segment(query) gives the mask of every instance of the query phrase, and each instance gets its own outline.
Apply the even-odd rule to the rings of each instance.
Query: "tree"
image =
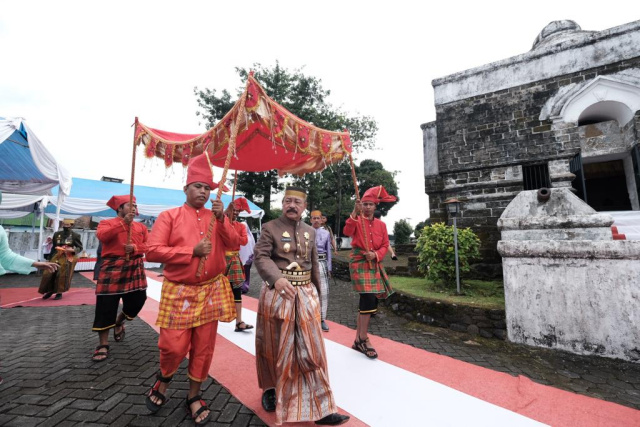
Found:
[[[429,226],[431,224],[430,217],[425,220],[420,222],[415,226],[414,232],[414,236],[417,240],[418,239],[425,226]]]
[[[395,239],[395,244],[407,244],[410,240],[410,236],[413,231],[411,226],[406,219],[401,219],[394,224],[393,232]]]
[[[321,128],[334,131],[349,129],[354,150],[371,149],[375,148],[375,137],[378,128],[375,120],[369,116],[349,115],[328,103],[327,99],[331,92],[323,88],[321,79],[311,76],[305,75],[301,69],[290,70],[282,68],[277,61],[274,67],[269,68],[255,63],[253,67],[254,75],[270,97],[297,116]],[[263,202],[258,204],[269,216],[272,194],[282,189],[276,170],[260,173],[238,172],[238,189],[250,197],[257,195],[264,196]],[[225,89],[218,95],[215,89],[205,89],[201,90],[196,87],[194,90],[200,110],[195,114],[203,119],[208,127],[214,126],[234,105],[229,92]],[[246,68],[235,67],[242,83],[237,92],[238,96],[242,93],[249,72]],[[334,174],[341,175],[334,177],[336,182],[343,181],[343,167],[336,167],[331,169]],[[336,209],[341,203],[336,203],[334,214],[337,218],[343,209]],[[308,182],[319,180],[314,178]],[[340,189],[342,184],[338,182]]]
[[[335,224],[334,233],[338,234],[345,218],[352,212],[355,202],[355,193],[350,166],[346,161],[336,165],[332,165],[320,173],[309,174],[295,179],[293,183],[308,189],[308,197],[307,202],[309,210],[319,209],[327,216],[329,224]],[[397,196],[397,185],[395,181],[396,172],[388,172],[381,163],[373,160],[364,160],[355,168],[358,181],[358,185],[361,197],[367,189],[377,185],[383,185],[389,193]],[[389,203],[380,203],[377,208],[384,217],[397,202]]]

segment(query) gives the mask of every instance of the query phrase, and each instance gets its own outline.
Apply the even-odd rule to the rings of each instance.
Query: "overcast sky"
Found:
[[[384,218],[391,230],[395,221],[406,217],[414,225],[428,217],[428,199],[424,192],[422,137],[421,124],[435,120],[432,79],[527,52],[543,27],[553,20],[573,19],[585,30],[602,31],[640,18],[627,13],[639,10],[635,1],[610,1],[593,6],[583,1],[441,1],[274,1],[56,1],[0,0],[0,44],[3,48],[0,87],[0,117],[22,117],[60,163],[76,177],[94,179],[106,176],[123,178],[129,184],[133,131],[131,126],[136,116],[148,126],[180,133],[198,133],[206,130],[196,117],[197,103],[193,88],[229,89],[233,95],[241,82],[233,69],[237,66],[249,68],[256,62],[272,67],[276,60],[289,69],[304,67],[305,72],[321,79],[325,88],[331,90],[329,102],[348,112],[372,116],[378,123],[377,151],[360,153],[355,160],[370,158],[381,161],[387,170],[397,170],[401,202]],[[140,150],[137,157],[136,184],[181,189],[185,173],[179,165],[166,171],[162,163],[146,160]]]

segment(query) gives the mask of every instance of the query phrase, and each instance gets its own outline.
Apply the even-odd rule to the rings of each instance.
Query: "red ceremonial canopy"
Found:
[[[299,175],[322,170],[329,164],[339,161],[351,153],[352,147],[348,131],[336,132],[321,129],[297,117],[269,97],[251,73],[245,89],[239,100],[216,126],[202,134],[180,134],[149,128],[136,120],[135,145],[145,145],[145,155],[150,158],[155,156],[163,158],[167,168],[177,161],[186,166],[190,157],[198,155],[207,149],[212,164],[224,168],[234,121],[238,127],[234,153],[228,166],[231,169],[252,172],[258,172],[277,169],[281,176],[287,173]]]

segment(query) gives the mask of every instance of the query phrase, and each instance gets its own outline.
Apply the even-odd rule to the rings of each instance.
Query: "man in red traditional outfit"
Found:
[[[124,321],[134,319],[141,310],[146,300],[146,291],[147,285],[143,258],[147,248],[148,232],[146,226],[133,220],[137,212],[135,196],[130,204],[130,195],[112,196],[106,205],[118,212],[116,218],[104,220],[99,223],[96,235],[102,246],[102,262],[97,278],[95,316],[92,330],[98,332],[99,344],[92,358],[96,363],[107,359],[109,350],[108,339],[109,329],[114,328],[114,341],[121,342],[125,335]],[[122,297],[123,308],[118,316],[118,305]],[[131,229],[131,242],[127,239]]]
[[[225,275],[225,248],[238,246],[238,238],[224,212],[223,202],[214,199],[212,210],[206,209],[205,204],[209,199],[211,189],[215,188],[209,157],[205,154],[192,158],[189,163],[185,191],[187,201],[183,206],[162,212],[153,226],[148,246],[147,260],[164,263],[164,280],[156,325],[160,327],[159,347],[160,351],[160,370],[146,400],[147,408],[155,414],[166,402],[165,393],[171,379],[189,350],[188,376],[191,384],[185,405],[197,425],[205,424],[211,418],[211,412],[200,395],[201,384],[207,378],[215,346],[218,320],[228,322],[236,317],[231,287]],[[206,232],[214,215],[215,225],[210,239],[206,238]],[[201,275],[197,273],[201,258],[205,260]]]
[[[253,325],[248,324],[242,321],[242,285],[245,280],[244,266],[240,258],[240,247],[248,243],[247,227],[242,223],[235,220],[242,211],[251,212],[247,200],[243,197],[239,197],[230,204],[226,210],[226,214],[234,229],[238,236],[238,244],[233,247],[229,247],[225,253],[227,264],[226,275],[232,286],[236,311],[236,325],[235,332],[241,332],[253,329]]]
[[[350,272],[353,289],[360,294],[359,313],[357,320],[357,336],[352,348],[362,353],[369,358],[374,359],[378,357],[377,351],[369,345],[368,330],[371,315],[377,312],[378,299],[384,299],[393,292],[387,275],[382,263],[390,245],[386,225],[381,221],[374,218],[375,207],[380,202],[392,202],[397,200],[395,196],[389,195],[383,186],[377,186],[365,191],[361,201],[357,201],[352,213],[345,223],[344,234],[353,238],[351,243],[352,249],[350,267]]]
[[[347,422],[349,417],[338,413],[328,378],[326,354],[321,329],[320,301],[317,293],[321,291],[315,229],[300,220],[306,208],[306,192],[301,188],[287,187],[282,204],[282,216],[265,224],[254,251],[257,270],[264,281],[259,300],[256,334],[256,362],[259,387],[263,390],[262,403],[264,409],[269,412],[276,412],[276,426],[286,422],[314,421],[321,425],[338,425]]]

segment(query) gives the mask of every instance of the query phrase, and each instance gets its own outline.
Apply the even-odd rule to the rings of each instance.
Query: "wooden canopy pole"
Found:
[[[138,117],[136,117],[134,124],[134,131],[133,146],[132,159],[131,174],[130,187],[129,204],[130,210],[133,203],[134,183],[135,174],[136,152],[136,138],[135,138],[138,122]],[[127,245],[131,244],[132,227],[130,223],[127,234]],[[128,252],[125,256],[126,261],[131,260]]]
[[[249,79],[247,79],[247,83],[245,89],[241,98],[237,114],[232,124],[227,155],[224,166],[222,176],[219,183],[217,196],[217,200],[220,200],[223,190],[231,160],[235,152],[237,133],[238,135],[240,115],[244,113],[248,87],[249,83]],[[211,239],[216,221],[215,215],[213,215],[209,224],[206,235],[206,238]],[[204,269],[205,257],[201,257],[196,274],[196,278],[200,278]]]
[[[360,197],[356,174],[352,156],[349,152],[349,157],[353,182],[355,190],[356,199],[356,203],[360,202]],[[365,245],[366,252],[370,252],[369,243],[365,230],[366,223],[364,221],[364,217],[361,212],[359,216],[360,220],[361,230],[362,237]],[[369,268],[373,268],[372,260],[368,260]]]

